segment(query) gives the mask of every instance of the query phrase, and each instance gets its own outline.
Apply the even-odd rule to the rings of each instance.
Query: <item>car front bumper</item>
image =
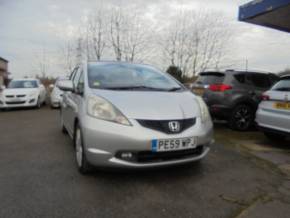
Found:
[[[0,102],[0,109],[11,108],[16,108],[29,107],[33,107],[37,105],[37,98],[23,98],[16,101],[15,101],[8,99],[1,99]]]
[[[100,120],[87,116],[84,120],[83,125],[81,124],[86,155],[89,162],[94,166],[126,168],[145,168],[160,167],[164,166],[182,164],[199,160],[205,157],[210,150],[210,146],[213,142],[213,126],[210,120],[203,125],[198,117],[195,125],[179,134],[167,134],[141,126],[136,120],[130,120],[133,126],[126,126],[106,121]],[[198,151],[189,156],[186,151],[176,152],[176,157],[174,152],[167,152],[174,158],[168,158],[166,154],[154,153],[153,154],[151,145],[153,139],[172,139],[187,138],[190,137],[195,137]],[[122,151],[128,151],[135,155],[146,152],[152,159],[152,161],[139,162],[132,159],[122,159],[117,154]],[[167,159],[155,158],[154,155],[165,155]]]

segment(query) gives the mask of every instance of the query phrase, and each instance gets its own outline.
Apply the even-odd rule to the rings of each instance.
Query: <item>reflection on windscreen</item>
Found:
[[[132,87],[141,86],[167,90],[174,88],[180,88],[179,84],[171,78],[166,76],[162,73],[152,68],[143,66],[122,64],[91,64],[88,66],[88,70],[89,86],[92,88],[103,88],[126,87]]]
[[[37,86],[37,82],[33,80],[29,81],[31,80],[19,81],[21,80],[17,81],[19,80],[15,81],[11,81],[9,85],[8,84],[8,88],[36,88]]]

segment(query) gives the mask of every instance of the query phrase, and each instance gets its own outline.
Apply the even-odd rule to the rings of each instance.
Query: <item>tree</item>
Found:
[[[72,72],[72,71],[76,65],[77,61],[77,51],[76,44],[75,40],[71,39],[67,39],[60,48],[61,59],[60,59],[62,63],[61,63],[63,70],[64,68],[65,73],[69,73]]]
[[[143,59],[149,51],[150,46],[148,46],[149,38],[150,37],[148,33],[150,32],[149,28],[141,17],[138,13],[131,13],[131,10],[129,8],[123,9],[119,7],[111,8],[110,31],[109,33],[110,37],[110,43],[115,55],[116,60],[120,61],[123,60],[133,62],[137,59]]]
[[[178,66],[170,65],[172,66],[169,66],[167,70],[166,71],[166,72],[178,80],[178,81],[183,82],[183,74],[180,68],[176,67]]]
[[[210,12],[210,13],[190,11],[182,11],[175,17],[173,19],[165,29],[165,39],[163,44],[163,53],[170,65],[174,65],[180,68],[183,73],[183,76],[192,76],[199,72],[204,71],[209,68],[213,68],[218,69],[221,62],[226,55],[226,45],[230,37],[230,33],[227,22],[223,16],[217,13]]]

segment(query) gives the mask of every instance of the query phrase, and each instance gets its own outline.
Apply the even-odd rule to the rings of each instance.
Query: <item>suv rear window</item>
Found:
[[[219,84],[223,83],[223,82],[225,75],[223,73],[215,72],[203,72],[205,73],[200,73],[198,79],[196,81],[197,84],[204,84],[208,85],[215,84]]]

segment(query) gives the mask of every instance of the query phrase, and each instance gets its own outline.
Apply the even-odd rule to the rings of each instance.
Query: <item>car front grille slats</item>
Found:
[[[189,118],[191,119],[175,120],[137,120],[140,125],[147,128],[152,129],[169,134],[173,134],[180,133],[196,124],[196,118]],[[180,125],[180,128],[178,132],[172,132],[169,128],[169,122],[173,122],[171,121],[178,121]]]

